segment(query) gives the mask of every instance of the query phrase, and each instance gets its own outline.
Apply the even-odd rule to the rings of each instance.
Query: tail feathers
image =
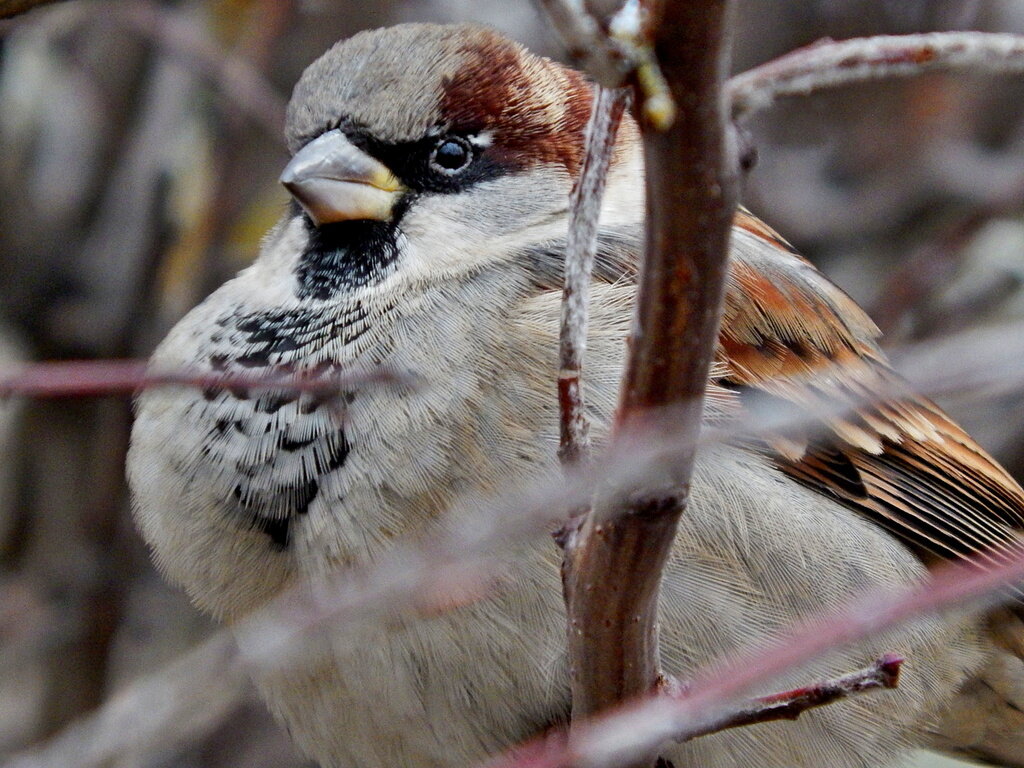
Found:
[[[982,761],[991,765],[1024,768],[1024,620],[1022,607],[995,611],[990,617],[988,633],[994,652],[987,664],[965,683],[957,698],[943,716],[933,734],[932,748],[959,756]]]

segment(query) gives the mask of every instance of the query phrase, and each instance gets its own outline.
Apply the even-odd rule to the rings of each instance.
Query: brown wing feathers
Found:
[[[716,383],[749,405],[759,397],[811,416],[818,426],[813,430],[804,425],[764,439],[764,446],[787,474],[818,491],[827,493],[885,526],[918,552],[947,558],[976,557],[981,561],[997,562],[1019,543],[1024,523],[1024,494],[1018,484],[932,402],[913,395],[891,370],[875,342],[877,329],[855,303],[827,280],[760,221],[742,211],[738,215],[733,259],[721,334]]]

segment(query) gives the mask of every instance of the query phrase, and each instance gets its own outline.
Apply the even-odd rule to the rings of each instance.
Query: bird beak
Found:
[[[340,131],[336,129],[324,133],[297,152],[283,171],[280,180],[317,226],[348,220],[390,220],[395,205],[405,189],[401,183],[387,167],[358,148]]]

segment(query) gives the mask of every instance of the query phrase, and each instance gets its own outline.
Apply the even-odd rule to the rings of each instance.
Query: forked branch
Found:
[[[613,440],[624,439],[640,430],[649,433],[667,412],[685,449],[663,467],[656,484],[611,492],[598,500],[577,534],[566,541],[564,574],[569,623],[569,645],[574,721],[652,690],[660,679],[656,623],[658,591],[662,572],[685,501],[699,428],[704,390],[717,335],[729,237],[737,196],[737,173],[727,137],[728,126],[723,90],[727,62],[730,0],[705,0],[701,2],[641,4],[640,35],[650,32],[650,41],[674,102],[681,107],[680,117],[665,131],[644,122],[648,217],[646,252],[639,283],[638,311]]]
[[[720,713],[709,717],[687,719],[672,738],[680,743],[734,728],[781,720],[796,720],[805,712],[847,698],[869,692],[897,687],[903,660],[895,655],[885,655],[861,670],[819,683],[753,699],[737,705],[720,709]],[[565,731],[556,731],[523,747],[514,750],[486,768],[570,768],[578,764],[588,764],[574,754],[568,735]],[[629,717],[627,710],[618,712],[614,717]],[[676,697],[683,701],[687,695],[683,693]]]

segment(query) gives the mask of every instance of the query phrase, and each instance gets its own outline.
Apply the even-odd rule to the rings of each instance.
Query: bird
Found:
[[[336,44],[302,73],[288,106],[285,133],[291,157],[280,179],[293,198],[252,263],[186,315],[152,354],[153,367],[216,375],[409,373],[415,387],[355,381],[331,401],[313,392],[263,392],[240,386],[149,389],[137,396],[127,468],[134,518],[162,574],[185,590],[197,607],[230,625],[337,568],[369,563],[436,523],[462,502],[551,476],[558,471],[557,339],[570,193],[580,173],[594,87],[585,76],[481,25],[405,24],[356,34]],[[659,627],[664,668],[682,681],[698,666],[776,636],[799,618],[841,605],[855,595],[919,582],[941,561],[996,561],[1019,541],[1024,521],[1024,490],[936,405],[902,385],[879,346],[877,328],[861,308],[764,223],[742,208],[734,222],[722,323],[707,390],[705,420],[729,424],[767,401],[809,417],[815,428],[713,443],[700,449],[686,511],[662,580]],[[257,688],[303,752],[326,768],[472,765],[567,720],[570,704],[558,547],[544,536],[518,547],[494,563],[501,587],[446,611],[360,628],[335,628],[297,663],[254,671]],[[1006,765],[1024,765],[1022,625],[1013,610],[979,616],[930,617],[812,661],[779,682],[797,685],[857,669],[887,651],[907,658],[899,688],[806,712],[797,722],[758,724],[663,748],[666,761],[708,768],[895,765],[914,747],[929,746]],[[616,139],[601,212],[583,388],[594,440],[606,444],[613,421],[641,258],[644,220],[643,161],[638,124],[627,114]]]

